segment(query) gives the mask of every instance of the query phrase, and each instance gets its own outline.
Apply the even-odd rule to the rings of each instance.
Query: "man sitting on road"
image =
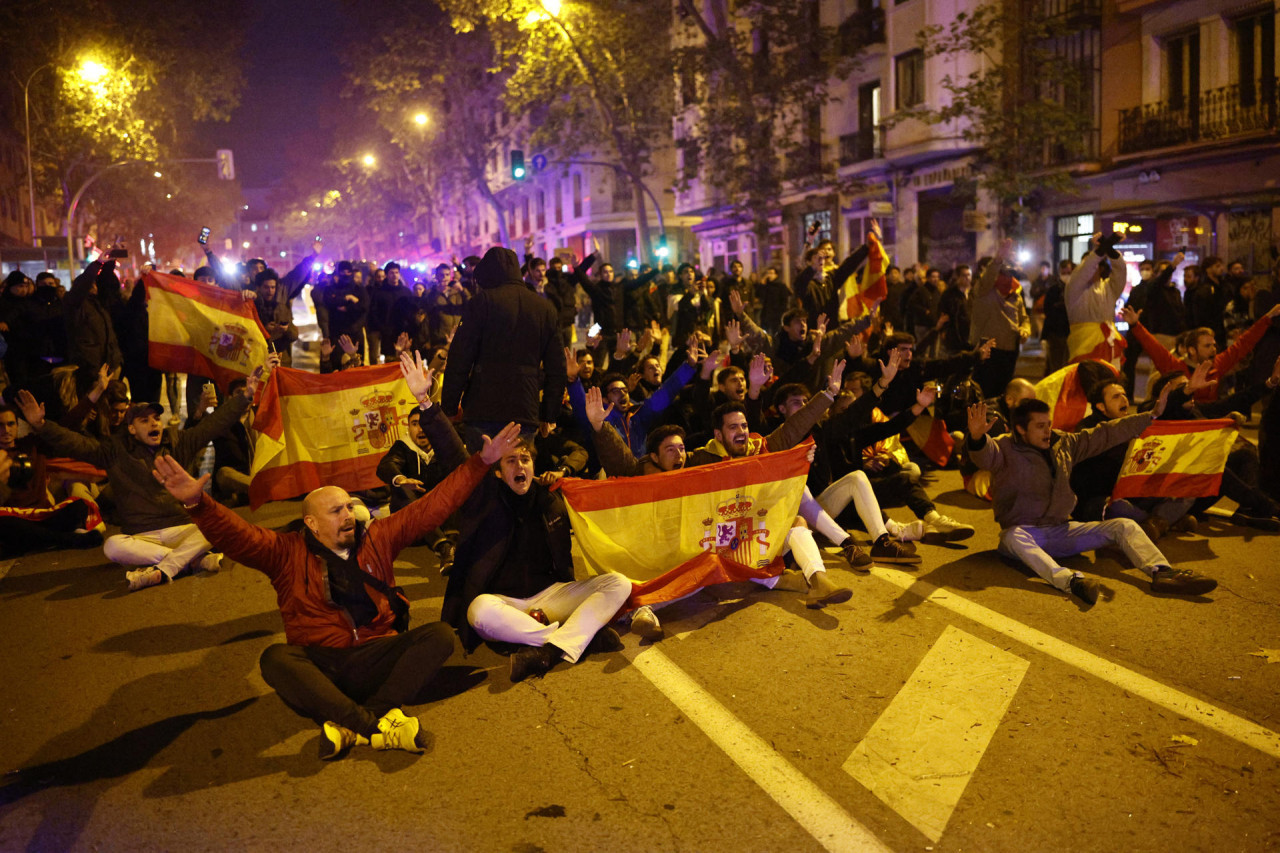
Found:
[[[263,678],[294,709],[322,724],[321,759],[341,758],[354,744],[423,753],[430,739],[417,718],[405,716],[399,707],[412,701],[451,655],[454,645],[451,630],[439,621],[408,630],[408,604],[394,584],[393,562],[401,550],[444,521],[477,486],[493,463],[515,445],[519,429],[511,424],[429,493],[388,517],[362,525],[355,519],[353,499],[341,488],[327,485],[308,494],[303,506],[303,528],[282,534],[250,523],[202,492],[209,475],[194,480],[172,456],[156,457],[154,477],[189,514],[204,535],[235,560],[265,573],[275,587],[287,643],[269,646],[259,659]],[[445,420],[425,393],[418,396],[425,416]]]
[[[45,420],[45,408],[25,389],[18,394],[22,413],[39,439],[56,454],[85,461],[107,472],[121,525],[121,533],[108,538],[102,548],[107,558],[126,567],[126,578],[130,592],[170,581],[190,568],[215,569],[221,558],[178,505],[156,483],[150,473],[158,457],[170,453],[181,467],[190,467],[212,439],[230,431],[250,405],[260,381],[262,367],[258,367],[239,393],[230,393],[216,410],[188,429],[164,428],[163,408],[157,403],[135,403],[125,416],[126,428],[101,439],[86,436]]]
[[[454,430],[448,419],[431,417],[422,418],[422,411],[416,408],[407,415],[408,440],[398,439],[379,462],[376,470],[377,476],[391,487],[390,509],[393,514],[412,504],[416,499],[442,482],[448,472],[437,459],[428,430]],[[457,539],[456,525],[447,523],[442,527],[428,532],[426,541],[438,557],[440,574],[447,574],[452,567]]]
[[[1097,581],[1062,566],[1054,559],[1117,544],[1133,564],[1150,575],[1152,593],[1199,595],[1212,591],[1218,582],[1187,570],[1174,569],[1136,522],[1126,517],[1085,523],[1069,520],[1077,499],[1069,484],[1074,464],[1137,437],[1163,410],[1169,396],[1166,389],[1151,412],[1122,417],[1076,433],[1053,431],[1049,405],[1037,399],[1022,400],[1011,412],[1012,433],[994,440],[988,438],[987,403],[983,401],[968,408],[968,450],[975,465],[992,472],[993,511],[1001,529],[999,551],[1025,564],[1060,591],[1072,593],[1089,605],[1096,603],[1100,589]]]

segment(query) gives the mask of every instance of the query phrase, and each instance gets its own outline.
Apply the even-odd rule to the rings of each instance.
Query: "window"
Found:
[[[693,182],[698,178],[700,169],[700,148],[696,139],[685,138],[678,141],[678,147],[680,158],[680,167],[682,180],[686,182]]]
[[[1199,31],[1168,38],[1165,43],[1165,62],[1167,97],[1170,108],[1174,110],[1181,110],[1194,105],[1198,101],[1199,89]]]
[[[1236,55],[1235,69],[1241,107],[1252,107],[1257,105],[1260,97],[1267,104],[1274,99],[1276,73],[1275,62],[1275,16],[1273,11],[1235,21],[1234,28]]]
[[[546,198],[544,190],[538,190],[536,198],[536,228],[540,230],[546,228]]]
[[[523,199],[522,206],[522,225],[521,232],[527,234],[530,232],[530,201],[527,197]]]
[[[916,49],[900,55],[895,60],[896,95],[895,106],[899,109],[912,107],[924,103],[924,58],[922,50]]]
[[[583,214],[583,198],[582,177],[580,173],[575,173],[572,177],[573,205],[573,214],[574,218],[580,218]]]
[[[554,220],[555,224],[561,224],[563,221],[563,194],[561,182],[557,180],[554,187]]]

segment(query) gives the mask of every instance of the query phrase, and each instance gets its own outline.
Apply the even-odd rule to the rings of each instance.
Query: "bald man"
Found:
[[[395,583],[392,564],[399,552],[452,514],[484,478],[490,466],[516,445],[520,429],[511,423],[435,488],[400,511],[365,525],[356,520],[354,500],[341,488],[327,485],[308,494],[303,505],[303,529],[280,533],[254,525],[213,500],[202,490],[210,475],[196,480],[169,456],[156,457],[154,476],[188,511],[203,535],[231,558],[270,577],[285,626],[286,643],[269,646],[259,659],[263,678],[291,708],[321,724],[320,758],[338,759],[356,745],[423,753],[431,739],[416,717],[406,716],[399,707],[413,701],[449,657],[455,647],[451,627],[439,621],[408,630],[408,603]],[[421,419],[444,417],[427,395],[420,402]]]

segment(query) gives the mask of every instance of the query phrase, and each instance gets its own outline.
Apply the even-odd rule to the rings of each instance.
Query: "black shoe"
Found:
[[[849,536],[840,547],[842,556],[853,571],[864,574],[868,573],[873,562],[872,558],[864,551]]]
[[[554,646],[548,644],[540,647],[525,647],[512,654],[509,659],[509,676],[511,682],[517,683],[531,676],[541,677],[547,673],[554,665],[558,651]]]
[[[1151,593],[1182,595],[1203,595],[1215,589],[1219,583],[1215,580],[1188,570],[1174,569],[1170,567],[1161,567],[1151,574]]]
[[[907,564],[920,564],[922,559],[909,543],[904,543],[892,538],[888,534],[884,534],[872,545],[870,556],[873,561],[880,563]]]
[[[434,550],[439,560],[439,572],[442,576],[448,574],[454,562],[456,551],[456,544],[449,540],[444,540],[436,544]]]
[[[613,628],[606,626],[598,630],[584,650],[584,654],[611,653],[621,651],[624,647],[619,635]]]
[[[1280,531],[1280,519],[1265,515],[1260,511],[1255,510],[1239,509],[1231,517],[1231,522],[1238,525],[1266,531],[1276,532]]]
[[[1097,602],[1099,595],[1099,585],[1096,580],[1082,576],[1073,576],[1069,584],[1069,592],[1091,606]]]

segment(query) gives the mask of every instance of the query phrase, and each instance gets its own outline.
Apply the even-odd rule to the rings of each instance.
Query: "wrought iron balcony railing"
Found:
[[[839,165],[844,166],[882,157],[884,149],[884,129],[880,127],[872,127],[841,136],[839,140]]]
[[[1277,130],[1278,99],[1276,77],[1242,85],[1238,84],[1191,94],[1177,102],[1167,101],[1121,110],[1119,130],[1119,154],[1126,154],[1205,141],[1213,141],[1256,132]]]

